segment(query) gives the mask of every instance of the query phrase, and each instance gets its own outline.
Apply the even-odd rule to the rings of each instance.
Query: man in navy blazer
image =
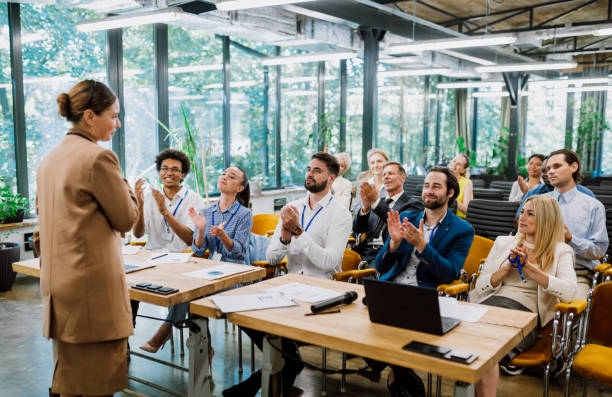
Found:
[[[434,288],[441,284],[448,283],[458,278],[473,241],[474,231],[472,226],[447,209],[458,196],[459,186],[455,176],[448,168],[432,167],[428,172],[424,183],[422,196],[425,211],[406,211],[399,214],[395,211],[389,211],[388,228],[389,236],[375,260],[376,269],[381,274],[380,279]]]
[[[472,243],[474,235],[474,228],[447,209],[459,195],[459,185],[454,173],[447,168],[434,167],[429,169],[423,185],[422,199],[425,207],[425,211],[405,211],[400,214],[392,209],[388,213],[388,230],[389,236],[376,258],[375,267],[380,274],[380,279],[432,288],[444,283],[448,283],[458,278]],[[392,366],[394,382],[388,384],[392,397],[417,396],[424,395],[424,385],[420,378],[409,368]],[[373,372],[380,372],[386,364],[366,359]]]

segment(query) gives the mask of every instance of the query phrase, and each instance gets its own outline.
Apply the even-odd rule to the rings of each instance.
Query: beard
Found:
[[[423,203],[425,207],[425,208],[432,209],[437,209],[443,207],[447,202],[447,200],[445,196],[441,197],[436,200],[426,201],[423,197]]]
[[[318,193],[322,191],[326,188],[327,188],[327,180],[324,181],[320,183],[316,183],[316,181],[310,184],[309,185],[307,180],[305,180],[304,185],[305,189],[308,191],[312,193]]]

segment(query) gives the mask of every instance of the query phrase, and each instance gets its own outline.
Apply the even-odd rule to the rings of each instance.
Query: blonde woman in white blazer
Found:
[[[555,305],[560,301],[568,302],[573,299],[577,288],[576,277],[574,269],[574,254],[572,248],[564,242],[564,225],[558,204],[551,196],[537,195],[528,198],[523,206],[519,220],[518,234],[514,236],[501,236],[497,238],[470,296],[472,302],[538,313],[540,326],[544,326],[553,318]],[[476,396],[495,396],[499,377],[499,369],[495,366],[477,383]],[[500,367],[509,374],[518,374],[521,369],[511,367],[507,363],[516,355],[532,346],[536,342],[537,328],[500,362]],[[521,262],[521,273],[517,264]]]

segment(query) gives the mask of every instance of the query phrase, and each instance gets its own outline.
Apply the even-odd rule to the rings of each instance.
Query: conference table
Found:
[[[244,267],[246,271],[213,280],[208,280],[188,276],[183,274],[227,263],[196,257],[189,257],[186,263],[162,263],[158,259],[155,266],[126,274],[126,280],[128,287],[143,282],[177,288],[178,292],[167,295],[162,295],[151,292],[129,288],[130,299],[166,307],[186,302],[246,283],[261,279],[265,276],[265,269],[251,266],[231,264]],[[208,360],[208,345],[207,324],[204,326],[192,324],[190,328],[190,334],[187,344],[189,351],[189,375],[188,396],[203,395],[195,393],[194,388],[195,383],[206,383],[210,386],[210,372]],[[40,265],[39,258],[12,263],[13,270],[18,273],[40,278]],[[144,262],[160,254],[156,251],[140,249],[137,254],[123,255],[125,262]],[[174,394],[179,394],[148,381],[130,376],[131,379],[138,381]],[[171,364],[136,352],[129,353],[165,364]],[[202,350],[207,354],[203,360],[201,354]],[[204,395],[210,395],[210,390]]]
[[[364,295],[364,286],[329,280],[309,277],[296,274],[289,274],[224,292],[218,295],[258,294],[267,289],[288,283],[297,282],[340,292],[355,291],[359,297],[352,303],[342,307],[339,313],[305,316],[310,310],[310,304],[298,301],[298,306],[228,313],[224,315],[209,296],[191,302],[190,309],[196,322],[202,319],[226,317],[228,321],[240,326],[261,331],[268,335],[264,340],[264,359],[262,365],[262,396],[268,396],[270,391],[269,376],[279,371],[283,365],[280,349],[280,336],[306,343],[414,369],[456,380],[454,390],[455,397],[473,395],[475,383],[493,366],[537,326],[537,314],[487,306],[487,312],[476,322],[464,321],[447,333],[441,336],[402,329],[370,322],[367,307],[361,302]],[[469,365],[404,350],[401,347],[413,341],[451,348],[477,354],[478,358]],[[474,305],[470,303],[460,302],[457,304]]]

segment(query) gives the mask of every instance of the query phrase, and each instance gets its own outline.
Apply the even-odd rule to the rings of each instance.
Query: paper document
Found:
[[[138,253],[141,247],[139,246],[128,245],[124,245],[123,247],[122,245],[122,255],[133,255]]]
[[[190,253],[153,253],[151,257],[147,262],[157,264],[167,264],[172,263],[176,264],[188,262],[192,254]]]
[[[444,317],[450,317],[459,319],[468,322],[477,322],[486,313],[487,309],[482,307],[476,307],[468,305],[460,305],[455,298],[447,297],[439,297],[440,315]]]
[[[310,303],[314,303],[318,302],[343,295],[343,293],[337,291],[314,286],[297,282],[292,282],[276,287],[266,289],[265,292],[274,292],[281,293],[289,298]]]
[[[191,272],[183,273],[184,276],[199,278],[209,280],[213,280],[229,276],[235,274],[245,272],[253,269],[249,267],[239,265],[223,264],[207,268],[201,269]]]
[[[221,296],[217,295],[210,297],[223,313],[274,308],[296,306],[297,304],[287,297],[279,293],[264,293],[260,294],[232,295]]]

